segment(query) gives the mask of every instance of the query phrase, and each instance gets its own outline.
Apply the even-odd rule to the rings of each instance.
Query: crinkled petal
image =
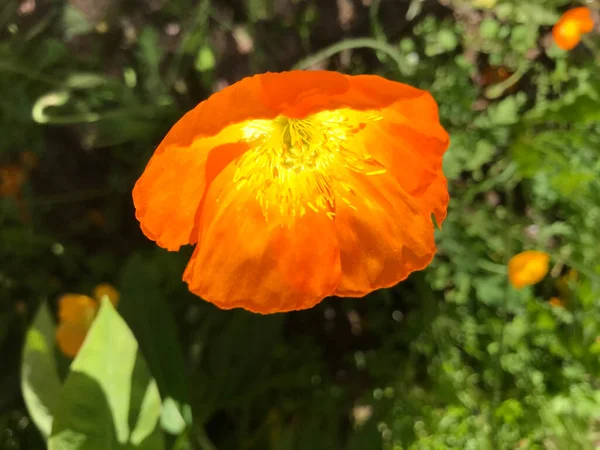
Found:
[[[410,196],[425,214],[434,216],[439,227],[446,216],[449,199],[446,179],[442,171],[442,157],[448,146],[449,140],[445,133],[441,136],[437,133],[430,135],[424,134],[407,125],[397,124],[383,119],[380,123],[374,125],[362,137],[362,144],[371,154],[397,181],[406,194]]]
[[[422,269],[428,265],[434,256],[436,249],[433,236],[433,224],[429,215],[425,214],[415,200],[402,190],[394,176],[388,173],[370,176],[357,173],[349,173],[345,180],[350,190],[345,199],[337,200],[335,221],[340,249],[342,278],[334,295],[355,297],[365,295],[377,289],[391,286],[405,279],[411,272]]]
[[[594,22],[591,14],[591,10],[587,7],[577,7],[569,10],[565,12],[561,18],[561,21],[574,21],[578,26],[580,33],[587,33],[591,32],[594,26]]]
[[[199,242],[184,274],[184,278],[192,292],[224,309],[240,307],[259,313],[281,312],[309,308],[334,291],[340,279],[340,258],[333,221],[327,215],[309,210],[303,217],[290,217],[270,213],[266,220],[261,207],[255,199],[252,187],[233,184],[232,179],[235,168],[232,164],[216,178],[208,192],[203,211]]]
[[[240,138],[239,133],[223,133],[213,138],[200,138],[190,146],[181,146],[167,141],[170,135],[163,142],[148,164],[144,172],[134,187],[133,196],[137,218],[145,235],[156,242],[160,246],[169,250],[178,250],[181,245],[195,243],[197,220],[196,216],[207,187],[220,170],[234,158],[247,149],[247,145],[239,142],[222,143],[229,138],[236,140]]]

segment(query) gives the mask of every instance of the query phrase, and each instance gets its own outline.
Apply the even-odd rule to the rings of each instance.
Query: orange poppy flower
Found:
[[[542,280],[548,272],[550,256],[544,252],[531,250],[520,253],[512,257],[508,264],[508,276],[510,281],[514,288],[518,289],[535,284]]]
[[[554,26],[552,30],[553,38],[559,48],[565,50],[569,50],[575,47],[581,41],[581,35],[591,32],[594,25],[590,9],[586,7],[576,7],[565,12]]]
[[[310,308],[327,296],[360,297],[374,290],[396,284],[412,272],[427,267],[435,252],[432,215],[440,225],[445,218],[448,201],[447,183],[442,171],[442,157],[450,140],[439,122],[437,106],[430,93],[373,75],[350,76],[328,71],[296,71],[281,73],[268,73],[246,78],[211,96],[179,120],[159,145],[133,190],[136,215],[146,236],[172,252],[187,244],[197,244],[183,277],[192,292],[224,309],[240,307],[262,314]]]
[[[115,307],[119,299],[119,293],[111,284],[103,283],[94,288],[94,300],[86,295],[76,294],[65,294],[59,298],[59,309],[58,313],[59,323],[56,333],[56,340],[61,351],[67,356],[73,358],[77,355],[94,320],[99,307],[99,304],[105,295]]]

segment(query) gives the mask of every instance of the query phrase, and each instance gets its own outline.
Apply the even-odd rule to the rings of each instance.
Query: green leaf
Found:
[[[197,71],[202,72],[208,71],[214,68],[216,61],[212,49],[207,45],[203,45],[199,50],[195,62],[195,67]]]
[[[510,96],[497,103],[494,104],[489,107],[488,112],[490,120],[493,125],[511,125],[517,123],[519,120],[519,103],[516,97]]]
[[[93,30],[94,26],[86,17],[84,13],[79,9],[71,5],[67,4],[65,7],[63,14],[63,25],[66,39],[69,40],[78,35],[86,34]]]
[[[160,295],[155,276],[149,263],[139,255],[134,255],[126,264],[119,284],[121,295],[119,310],[137,338],[141,349],[156,380],[165,403],[170,406],[176,405],[181,418],[174,417],[175,413],[171,407],[167,408],[163,418],[167,430],[175,434],[182,431],[184,423],[191,424],[191,410],[189,406],[186,373],[184,359],[178,339],[176,326],[169,307]]]
[[[49,443],[49,450],[133,450],[160,450],[164,448],[163,436],[159,426],[161,401],[156,382],[151,376],[146,363],[138,350],[138,345],[131,331],[108,300],[104,300],[98,314],[79,353],[75,359],[62,389]]]
[[[105,76],[93,73],[80,72],[69,75],[64,84],[65,88],[74,89],[91,89],[99,87],[107,83],[110,80]]]
[[[140,34],[138,41],[137,57],[142,67],[145,88],[150,94],[157,95],[164,92],[164,86],[160,72],[160,64],[164,56],[164,52],[159,44],[159,36],[156,30],[151,27],[145,27]]]
[[[54,352],[55,326],[46,303],[42,303],[30,328],[27,333],[23,353],[21,373],[21,388],[27,409],[33,421],[46,439],[50,434],[52,424],[53,414],[58,404],[58,394],[61,387]]]

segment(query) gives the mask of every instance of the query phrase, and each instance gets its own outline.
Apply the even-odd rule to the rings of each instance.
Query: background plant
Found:
[[[3,361],[0,371],[0,449],[58,448],[219,449],[325,450],[406,449],[595,449],[600,405],[598,385],[600,257],[600,91],[598,37],[593,33],[569,53],[556,48],[549,33],[563,11],[579,3],[561,0],[523,2],[510,0],[315,1],[163,1],[7,0],[0,7],[0,343]],[[144,239],[133,216],[130,191],[156,144],[178,117],[212,92],[249,74],[294,68],[336,69],[348,73],[374,73],[430,90],[439,103],[441,118],[453,138],[444,164],[452,196],[448,218],[438,236],[439,252],[432,266],[399,285],[361,300],[328,299],[310,311],[270,316],[219,310],[189,294],[179,277],[190,254],[160,251]],[[65,292],[89,293],[99,282],[113,282],[122,296],[116,310],[104,302],[74,363],[59,352],[54,341],[56,301]],[[516,252],[531,248],[549,252],[553,262],[549,276],[538,285],[515,292],[507,282],[506,263]]]

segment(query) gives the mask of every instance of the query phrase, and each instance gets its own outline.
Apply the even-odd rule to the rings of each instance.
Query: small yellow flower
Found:
[[[509,280],[513,287],[518,289],[535,284],[542,280],[548,272],[550,256],[544,252],[531,250],[520,253],[512,257],[508,264],[508,274]]]
[[[92,324],[96,316],[102,298],[107,297],[112,304],[116,306],[119,300],[120,295],[113,285],[106,283],[102,283],[95,287],[93,293],[95,300],[87,295],[77,294],[66,294],[59,298],[59,313],[58,311],[59,324],[56,333],[56,340],[62,353],[71,358],[75,357],[79,351]]]

